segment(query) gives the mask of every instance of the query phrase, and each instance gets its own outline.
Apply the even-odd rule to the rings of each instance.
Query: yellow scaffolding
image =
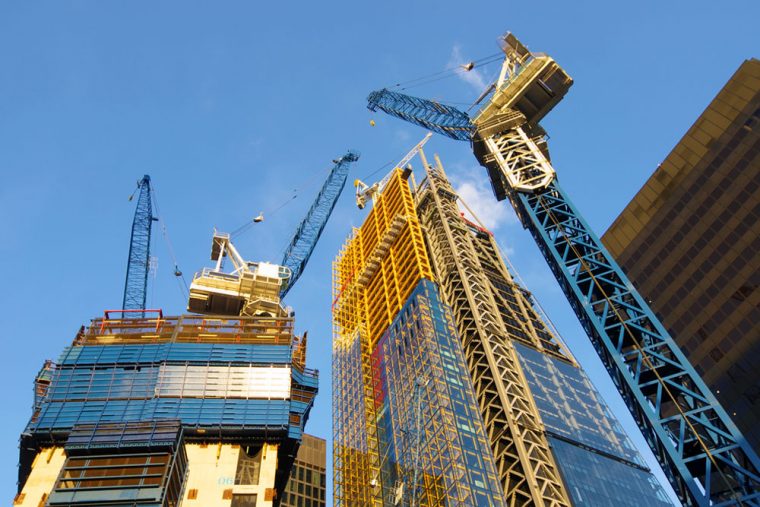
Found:
[[[427,255],[409,184],[402,176],[402,171],[396,169],[385,187],[378,196],[371,211],[361,228],[356,229],[344,245],[333,265],[333,317],[338,327],[336,337],[353,337],[360,322],[367,322],[370,347],[374,345],[398,312],[421,278],[434,279]]]
[[[336,505],[383,505],[384,501],[379,486],[381,461],[376,424],[377,418],[374,391],[378,384],[372,373],[372,353],[378,341],[421,279],[434,280],[409,184],[401,170],[395,169],[388,182],[375,197],[373,207],[362,226],[354,229],[333,263],[333,384],[335,437],[334,442],[334,496]]]

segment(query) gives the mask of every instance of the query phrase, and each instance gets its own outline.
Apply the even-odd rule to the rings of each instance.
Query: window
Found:
[[[255,485],[259,483],[259,479],[262,451],[262,447],[249,447],[245,448],[241,447],[239,455],[235,480],[235,485]],[[243,506],[248,504],[239,504]]]
[[[231,507],[256,507],[257,499],[257,494],[233,494],[232,497]]]
[[[46,505],[68,505],[95,501],[99,504],[108,504],[127,498],[139,498],[148,501],[167,501],[166,505],[176,505],[179,498],[186,467],[186,459],[183,454],[172,455],[166,452],[85,456],[72,456],[67,459],[54,489]]]
[[[162,482],[168,460],[168,455],[138,455],[136,456],[125,456],[82,458],[72,458],[68,460],[57,488],[58,490],[114,487],[129,486],[160,486]]]

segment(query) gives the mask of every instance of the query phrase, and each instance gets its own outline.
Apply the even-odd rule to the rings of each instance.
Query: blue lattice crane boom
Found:
[[[301,275],[317,243],[345,185],[350,165],[358,160],[359,154],[352,150],[336,160],[316,198],[300,223],[286,249],[279,265],[266,262],[252,262],[244,260],[230,240],[254,223],[264,222],[263,212],[231,234],[215,231],[212,243],[211,259],[216,262],[216,266],[196,274],[189,289],[188,311],[197,313],[233,315],[255,315],[263,312],[275,315],[284,311],[281,301]],[[229,258],[234,268],[231,273],[224,273],[223,260]]]
[[[680,500],[688,506],[760,505],[760,460],[655,315],[559,185],[547,151],[544,132],[538,123],[563,97],[573,81],[548,55],[532,53],[509,33],[502,40],[506,57],[498,81],[480,97],[491,97],[473,118],[451,106],[386,90],[372,92],[368,98],[368,109],[379,110],[454,139],[470,141],[477,159],[487,170],[497,199],[509,198],[525,228],[531,233]]]
[[[344,155],[336,160],[326,180],[304,218],[298,226],[284,254],[280,264],[290,269],[292,273],[288,283],[281,290],[281,297],[285,296],[301,275],[317,243],[345,185],[351,163],[356,162],[360,155],[354,151],[349,151]]]
[[[138,197],[132,227],[122,308],[126,310],[145,310],[150,258],[150,251],[152,223],[158,219],[153,216],[152,201],[152,193],[149,175],[145,175],[138,183]],[[130,316],[142,316],[138,313],[126,314]]]

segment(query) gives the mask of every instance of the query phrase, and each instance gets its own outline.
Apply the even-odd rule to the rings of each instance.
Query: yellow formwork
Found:
[[[370,345],[374,346],[421,278],[434,279],[426,251],[420,225],[416,215],[412,194],[407,180],[402,177],[402,171],[396,169],[385,187],[381,191],[363,225],[355,230],[340,252],[334,264],[334,294],[333,314],[339,336],[353,336],[360,323],[366,322]]]
[[[362,226],[354,229],[333,263],[333,311],[334,339],[333,343],[334,451],[333,455],[335,475],[334,492],[335,506],[380,506],[385,504],[380,486],[380,456],[377,429],[377,410],[374,399],[375,380],[372,374],[372,354],[378,341],[421,279],[434,280],[427,254],[410,187],[401,170],[396,169],[385,186],[374,199],[373,207]]]

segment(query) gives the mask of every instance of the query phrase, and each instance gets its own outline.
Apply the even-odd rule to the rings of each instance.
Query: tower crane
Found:
[[[386,185],[394,173],[392,169],[381,181],[377,182],[370,186],[358,179],[354,183],[356,190],[356,204],[359,209],[363,209],[368,199],[372,199],[374,203],[379,193]],[[417,154],[432,136],[432,133],[428,132],[425,137],[410,150],[394,167],[404,170],[409,161]]]
[[[132,227],[122,308],[126,310],[145,310],[150,258],[150,250],[152,223],[158,219],[153,216],[150,176],[145,174],[138,184],[137,192],[139,191]],[[142,312],[131,312],[124,315],[134,317],[143,317]]]
[[[196,274],[190,287],[188,310],[197,313],[235,315],[255,315],[266,314],[277,316],[283,313],[280,302],[302,274],[345,185],[350,165],[358,160],[360,154],[349,150],[345,155],[333,161],[334,165],[313,203],[296,229],[279,265],[265,262],[252,262],[244,260],[232,243],[230,235],[215,231],[212,242],[211,260],[217,262],[213,268],[206,268]],[[234,269],[228,273],[224,271],[223,260],[229,257]],[[263,219],[263,213],[253,220],[260,223]]]
[[[550,56],[531,52],[510,32],[501,39],[505,57],[498,80],[485,91],[478,101],[489,98],[473,117],[448,105],[383,89],[369,94],[368,109],[379,110],[453,139],[470,142],[476,158],[486,168],[497,200],[509,199],[524,227],[531,233],[680,500],[687,506],[760,505],[760,460],[666,330],[562,189],[549,158],[545,135],[539,121],[565,96],[573,80]]]
[[[281,265],[288,267],[292,273],[288,283],[281,291],[281,297],[284,297],[302,273],[333,210],[339,196],[344,188],[351,163],[358,161],[359,156],[358,152],[348,151],[345,155],[333,161],[334,165],[316,198],[299,225],[283,255]]]

